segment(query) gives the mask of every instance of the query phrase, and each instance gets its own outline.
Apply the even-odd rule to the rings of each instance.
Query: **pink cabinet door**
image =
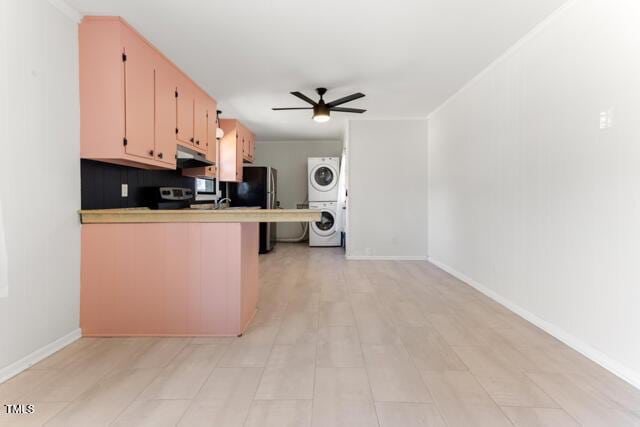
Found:
[[[216,103],[211,100],[209,100],[207,107],[207,115],[206,119],[207,131],[207,135],[206,139],[207,143],[207,158],[213,162],[217,162],[216,155],[216,132],[217,126],[216,107],[217,109]]]
[[[236,162],[235,166],[236,170],[235,176],[236,178],[236,182],[242,181],[243,177],[243,164],[244,144],[245,146],[244,139],[244,132],[242,132],[241,127],[237,127],[240,134],[236,149]]]
[[[255,136],[250,132],[249,131],[248,138],[248,161],[252,163],[253,163],[254,159],[255,149]]]
[[[195,148],[205,151],[207,150],[207,100],[203,94],[198,93],[195,98],[194,113],[194,140]]]
[[[182,142],[190,144],[194,144],[194,93],[195,89],[190,82],[183,78],[179,82],[177,89],[177,122],[178,128],[177,139]]]
[[[178,71],[170,64],[166,61],[159,59],[156,69],[156,132],[155,155],[156,159],[175,166],[177,117],[176,109],[177,107],[177,102],[175,94],[177,89]]]
[[[245,160],[247,157],[247,134],[245,128],[239,123],[238,122],[237,126],[239,137],[238,139],[241,146],[241,162]]]
[[[212,166],[192,168],[182,169],[182,176],[189,176],[198,177],[200,176],[215,177],[217,164],[216,153],[216,130],[217,126],[216,113],[216,102],[211,98],[207,96],[205,98],[205,109],[203,113],[204,121],[204,139],[199,142],[201,142],[200,147],[204,147],[207,159],[213,161],[216,165]]]
[[[125,149],[127,154],[150,158],[154,158],[155,130],[155,62],[153,50],[131,30],[123,27],[123,67],[125,87]]]

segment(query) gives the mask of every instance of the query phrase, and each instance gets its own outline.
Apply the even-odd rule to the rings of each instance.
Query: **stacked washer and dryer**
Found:
[[[310,246],[341,246],[341,234],[338,228],[337,211],[339,167],[340,161],[338,157],[325,157],[323,158],[308,158],[308,186],[309,208],[321,210],[322,214],[320,221],[310,223],[309,232],[309,242]]]

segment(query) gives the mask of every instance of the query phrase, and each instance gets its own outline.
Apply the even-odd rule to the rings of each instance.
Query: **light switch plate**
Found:
[[[611,128],[613,125],[613,110],[614,109],[610,108],[608,109],[600,112],[599,121],[599,128],[602,130]]]
[[[128,184],[122,184],[121,187],[121,197],[125,198],[128,197]]]

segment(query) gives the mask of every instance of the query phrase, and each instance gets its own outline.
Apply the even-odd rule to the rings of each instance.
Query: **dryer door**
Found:
[[[336,187],[338,179],[338,172],[335,168],[330,165],[326,164],[319,164],[313,168],[310,172],[309,180],[311,184],[316,190],[324,192],[325,191],[329,191]]]
[[[322,236],[329,236],[333,235],[336,231],[336,220],[334,212],[326,210],[322,210],[321,215],[320,221],[312,222],[312,226],[313,230],[317,235]]]

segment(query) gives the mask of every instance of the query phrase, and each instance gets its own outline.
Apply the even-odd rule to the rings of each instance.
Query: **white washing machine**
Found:
[[[310,202],[319,201],[329,201],[333,202],[337,201],[338,191],[339,163],[339,158],[335,157],[327,157],[323,158],[308,158],[308,199]]]
[[[341,242],[341,236],[338,228],[336,212],[337,208],[337,203],[335,202],[309,202],[309,209],[320,209],[322,212],[321,220],[316,222],[310,222],[309,233],[309,242],[310,246],[340,246]]]

